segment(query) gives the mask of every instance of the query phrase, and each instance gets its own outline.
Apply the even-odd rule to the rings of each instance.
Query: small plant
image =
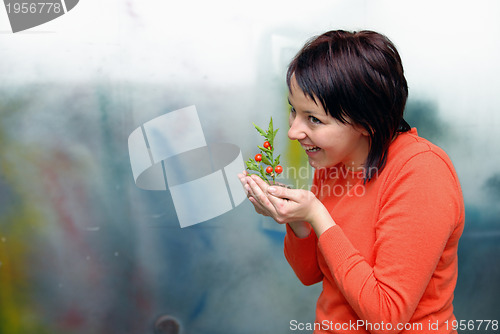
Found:
[[[274,159],[274,140],[279,129],[274,130],[272,118],[271,117],[267,131],[265,131],[254,123],[253,124],[257,130],[265,139],[263,145],[258,147],[260,151],[253,159],[251,158],[246,162],[246,166],[249,171],[253,171],[269,184],[275,184],[276,175],[283,173],[283,167],[279,165],[280,161],[280,154]],[[266,168],[262,167],[267,164]]]

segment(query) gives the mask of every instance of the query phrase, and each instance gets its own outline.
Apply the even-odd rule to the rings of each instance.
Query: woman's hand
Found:
[[[323,205],[312,192],[306,190],[296,189],[290,189],[279,186],[270,186],[257,175],[249,176],[246,172],[239,175],[240,180],[247,194],[247,196],[254,206],[257,213],[271,217],[277,222],[281,224],[287,223],[297,225],[297,223],[309,222],[317,234],[319,235],[327,229],[335,224],[329,213]]]
[[[249,183],[252,179],[250,175],[245,171],[241,174],[238,174],[238,176],[247,196],[254,206],[256,212],[262,215],[267,216],[271,216],[270,212],[269,212],[253,197],[255,196],[252,191]],[[268,186],[267,183],[263,182],[266,186]],[[266,187],[265,191],[267,191],[267,187]]]

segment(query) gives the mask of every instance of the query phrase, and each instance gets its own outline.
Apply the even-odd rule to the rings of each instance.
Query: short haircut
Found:
[[[366,182],[372,179],[374,170],[377,174],[385,166],[389,145],[398,133],[407,131],[411,128],[402,117],[408,95],[408,89],[400,56],[393,43],[384,35],[371,31],[348,32],[341,30],[327,32],[308,41],[291,62],[288,68],[286,80],[289,90],[293,74],[301,90],[317,103],[321,103],[326,112],[339,121],[359,125],[368,131],[370,139],[370,149],[364,166]]]

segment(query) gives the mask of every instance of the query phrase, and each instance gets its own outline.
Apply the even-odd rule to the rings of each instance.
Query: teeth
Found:
[[[320,150],[320,148],[315,146],[303,146],[304,149],[308,152],[315,152]]]

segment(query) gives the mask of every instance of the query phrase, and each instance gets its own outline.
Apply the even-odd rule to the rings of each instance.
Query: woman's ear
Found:
[[[370,131],[368,130],[363,126],[359,124],[355,124],[357,125],[354,125],[355,130],[361,133],[363,136],[370,137]]]

